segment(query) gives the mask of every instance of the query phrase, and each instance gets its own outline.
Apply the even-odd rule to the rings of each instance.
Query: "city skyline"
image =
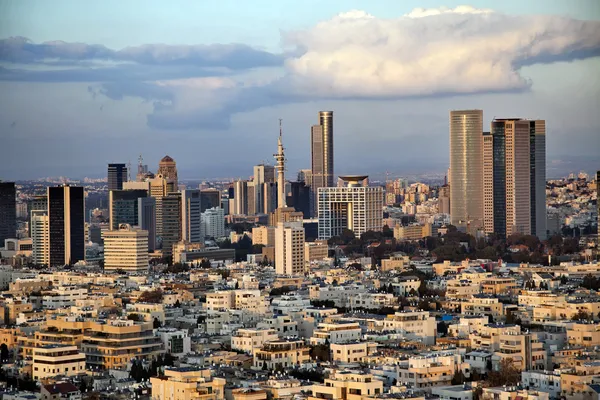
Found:
[[[471,2],[469,7],[457,2],[400,3],[330,2],[324,7],[302,7],[292,4],[272,6],[265,15],[249,12],[247,4],[226,13],[220,4],[207,27],[219,25],[227,15],[237,29],[209,29],[193,18],[206,22],[210,17],[202,5],[183,1],[169,11],[173,16],[160,21],[160,29],[151,28],[149,16],[165,9],[157,2],[149,2],[138,10],[132,5],[118,7],[119,17],[98,8],[89,22],[89,8],[63,0],[50,9],[44,3],[6,3],[0,26],[0,81],[5,107],[0,113],[0,130],[9,145],[0,148],[0,177],[5,180],[40,178],[40,169],[50,176],[102,176],[108,162],[134,162],[141,152],[152,169],[165,153],[178,160],[181,179],[248,176],[247,167],[271,159],[273,138],[279,117],[285,121],[288,171],[310,168],[310,129],[318,110],[334,110],[336,117],[335,173],[432,172],[444,172],[449,161],[447,147],[448,111],[458,109],[483,109],[485,126],[494,118],[519,117],[548,121],[548,177],[558,176],[551,169],[570,163],[570,171],[591,170],[599,158],[594,149],[600,147],[599,116],[594,109],[599,99],[596,72],[600,64],[600,6],[591,0],[570,4],[554,2]],[[451,47],[461,54],[460,62],[438,50]],[[131,36],[125,21],[134,20],[137,31]],[[246,32],[247,26],[260,26],[253,35]],[[361,171],[355,171],[355,159],[361,158]],[[99,27],[116,26],[110,34]],[[76,25],[78,20],[87,22],[84,29]],[[339,65],[329,63],[335,57]]]

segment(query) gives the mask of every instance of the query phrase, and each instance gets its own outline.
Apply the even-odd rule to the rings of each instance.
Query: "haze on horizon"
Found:
[[[137,1],[78,2],[74,0],[0,2],[0,161],[0,179],[13,180],[62,175],[71,177],[104,176],[108,162],[131,162],[134,167],[141,153],[152,171],[165,153],[175,158],[183,179],[252,175],[252,166],[263,161],[272,163],[278,132],[278,119],[282,117],[289,176],[310,165],[310,126],[316,123],[318,110],[334,110],[335,173],[444,172],[448,163],[448,112],[453,109],[484,109],[484,130],[494,117],[544,118],[547,122],[548,177],[553,177],[552,168],[576,171],[600,164],[600,5],[596,0],[560,1],[408,1],[404,2],[343,0],[298,2],[257,0],[253,2]]]

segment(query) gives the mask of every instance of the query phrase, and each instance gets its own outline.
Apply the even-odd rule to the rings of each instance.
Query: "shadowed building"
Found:
[[[47,188],[48,205],[49,237],[49,258],[50,266],[60,266],[72,264],[85,260],[85,235],[84,212],[85,208],[84,203],[84,188],[73,186],[59,186]]]
[[[5,238],[6,239],[16,238],[16,197],[15,182],[0,182],[0,245],[4,245]]]
[[[124,182],[128,181],[128,170],[126,164],[122,164],[108,164],[108,190],[122,190]]]

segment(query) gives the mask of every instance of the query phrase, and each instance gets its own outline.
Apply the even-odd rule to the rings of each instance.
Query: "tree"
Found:
[[[584,321],[590,319],[590,317],[588,313],[585,310],[581,309],[573,316],[572,320]]]
[[[163,299],[163,293],[161,289],[157,289],[149,291],[145,291],[140,295],[139,300],[140,302],[151,303],[161,303]]]
[[[4,362],[9,360],[9,352],[8,347],[6,343],[2,343],[0,346],[0,364],[2,364]]]
[[[181,303],[180,302],[178,298],[174,304],[174,307],[179,308],[181,307]]]
[[[454,385],[460,385],[464,383],[465,382],[465,378],[464,374],[462,370],[458,368],[456,368],[455,372],[451,381],[451,384]]]
[[[497,371],[493,370],[488,373],[487,385],[493,387],[506,385],[508,386],[517,385],[521,380],[521,372],[514,366],[512,358],[503,358],[500,362],[499,368]]]
[[[440,320],[437,324],[437,330],[440,335],[445,336],[448,334],[448,328],[445,322],[441,321]]]
[[[136,313],[132,313],[127,316],[128,321],[129,320],[136,321],[140,321],[141,319],[140,315]]]
[[[162,325],[161,321],[156,317],[155,317],[153,321],[153,329],[157,329],[161,327]]]
[[[327,343],[323,344],[319,344],[314,346],[310,349],[310,355],[312,359],[326,362],[330,361],[330,345]]]

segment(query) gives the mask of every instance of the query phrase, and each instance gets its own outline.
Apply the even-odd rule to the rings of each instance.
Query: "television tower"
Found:
[[[278,202],[278,208],[286,207],[285,184],[285,161],[284,148],[282,144],[282,120],[280,117],[279,121],[279,125],[280,129],[278,141],[278,152],[274,156],[276,163],[276,167],[278,175],[277,180]]]

